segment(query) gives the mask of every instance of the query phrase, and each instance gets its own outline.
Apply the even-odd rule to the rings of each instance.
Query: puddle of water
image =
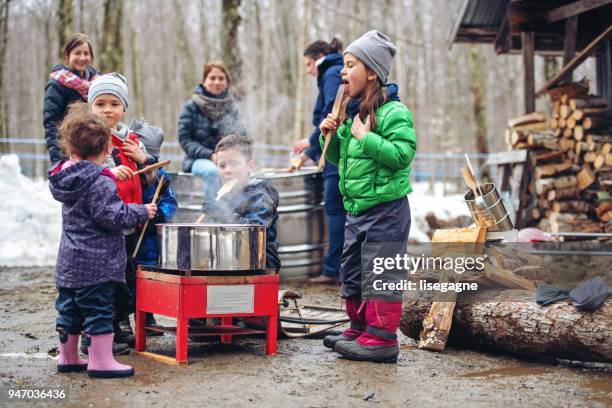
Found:
[[[459,377],[472,378],[480,378],[503,377],[513,377],[544,374],[550,371],[550,368],[546,367],[530,366],[508,366],[510,367],[505,367],[461,374]]]

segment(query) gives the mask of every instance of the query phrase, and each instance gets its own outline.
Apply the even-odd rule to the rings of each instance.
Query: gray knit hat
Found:
[[[114,72],[112,73],[102,75],[96,78],[91,82],[88,93],[88,103],[92,104],[97,97],[103,94],[111,94],[118,97],[127,110],[128,104],[128,89],[126,83],[126,78],[122,75]]]
[[[133,119],[129,126],[129,127],[138,137],[145,147],[148,153],[149,153],[159,159],[161,147],[165,137],[162,129],[158,127],[151,125],[143,118],[139,119],[141,120]]]
[[[352,54],[360,60],[377,75],[383,84],[386,83],[392,66],[392,60],[396,52],[396,47],[387,36],[376,30],[370,30],[358,39],[348,45],[343,54],[344,55],[348,53]]]

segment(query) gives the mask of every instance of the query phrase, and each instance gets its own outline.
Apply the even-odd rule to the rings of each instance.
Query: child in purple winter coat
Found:
[[[50,189],[54,198],[62,203],[62,233],[56,265],[56,284],[58,292],[56,307],[58,314],[56,326],[60,338],[58,372],[87,371],[90,377],[101,378],[128,377],[134,374],[133,368],[115,361],[112,353],[113,337],[113,299],[116,284],[125,282],[126,253],[122,229],[134,227],[155,216],[157,209],[155,205],[124,204],[117,192],[113,174],[101,166],[108,156],[110,144],[110,130],[103,119],[88,112],[85,104],[73,104],[59,129],[61,144],[70,160],[61,161],[49,170]],[[88,348],[89,361],[82,360],[78,354],[78,338],[82,331],[85,335]]]

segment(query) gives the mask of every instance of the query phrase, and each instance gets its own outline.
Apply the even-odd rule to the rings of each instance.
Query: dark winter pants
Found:
[[[56,322],[56,326],[63,329],[66,334],[80,334],[82,331],[91,335],[105,334],[113,332],[113,321],[114,315],[113,300],[116,286],[116,282],[107,282],[81,288],[64,288],[58,287],[58,296],[55,304],[58,315]]]
[[[328,250],[325,256],[322,274],[326,276],[336,278],[338,277],[341,263],[341,258],[344,242],[344,238],[346,218],[346,212],[344,208],[341,194],[339,190],[339,176],[336,171],[334,174],[324,175],[324,204],[327,217],[329,244]]]
[[[407,243],[411,222],[410,208],[407,197],[397,200],[380,204],[357,216],[348,214],[346,223],[344,249],[342,255],[342,263],[340,271],[341,283],[341,297],[346,298],[361,298],[362,292],[362,280],[371,281],[375,278],[385,281],[396,281],[401,278],[400,273],[386,273],[374,276],[370,268],[363,272],[367,276],[362,276],[362,248],[365,243],[368,247],[377,246],[368,244],[389,243],[384,245],[393,252],[406,251]],[[386,301],[402,301],[401,292],[396,292],[382,299]],[[400,271],[405,278],[405,272]]]
[[[136,262],[131,256],[135,247],[139,236],[139,232],[125,236],[126,249],[128,260],[125,275],[126,284],[117,283],[117,289],[115,298],[116,322],[128,320],[128,315],[135,313],[136,291]]]

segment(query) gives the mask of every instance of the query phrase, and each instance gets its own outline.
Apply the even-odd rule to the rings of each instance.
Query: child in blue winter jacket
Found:
[[[103,119],[88,112],[86,105],[76,104],[71,106],[59,129],[62,146],[70,159],[61,161],[49,170],[50,189],[54,198],[62,203],[62,233],[56,265],[56,284],[58,292],[56,307],[58,314],[56,326],[60,338],[58,372],[87,371],[90,377],[103,378],[126,377],[134,375],[133,368],[115,361],[112,353],[114,312],[113,301],[116,285],[125,282],[124,273],[127,259],[122,229],[134,227],[155,216],[157,210],[155,205],[125,204],[118,195],[113,174],[101,166],[106,161],[110,145],[110,130]],[[78,354],[78,339],[81,332],[85,332],[89,361],[82,360]]]

